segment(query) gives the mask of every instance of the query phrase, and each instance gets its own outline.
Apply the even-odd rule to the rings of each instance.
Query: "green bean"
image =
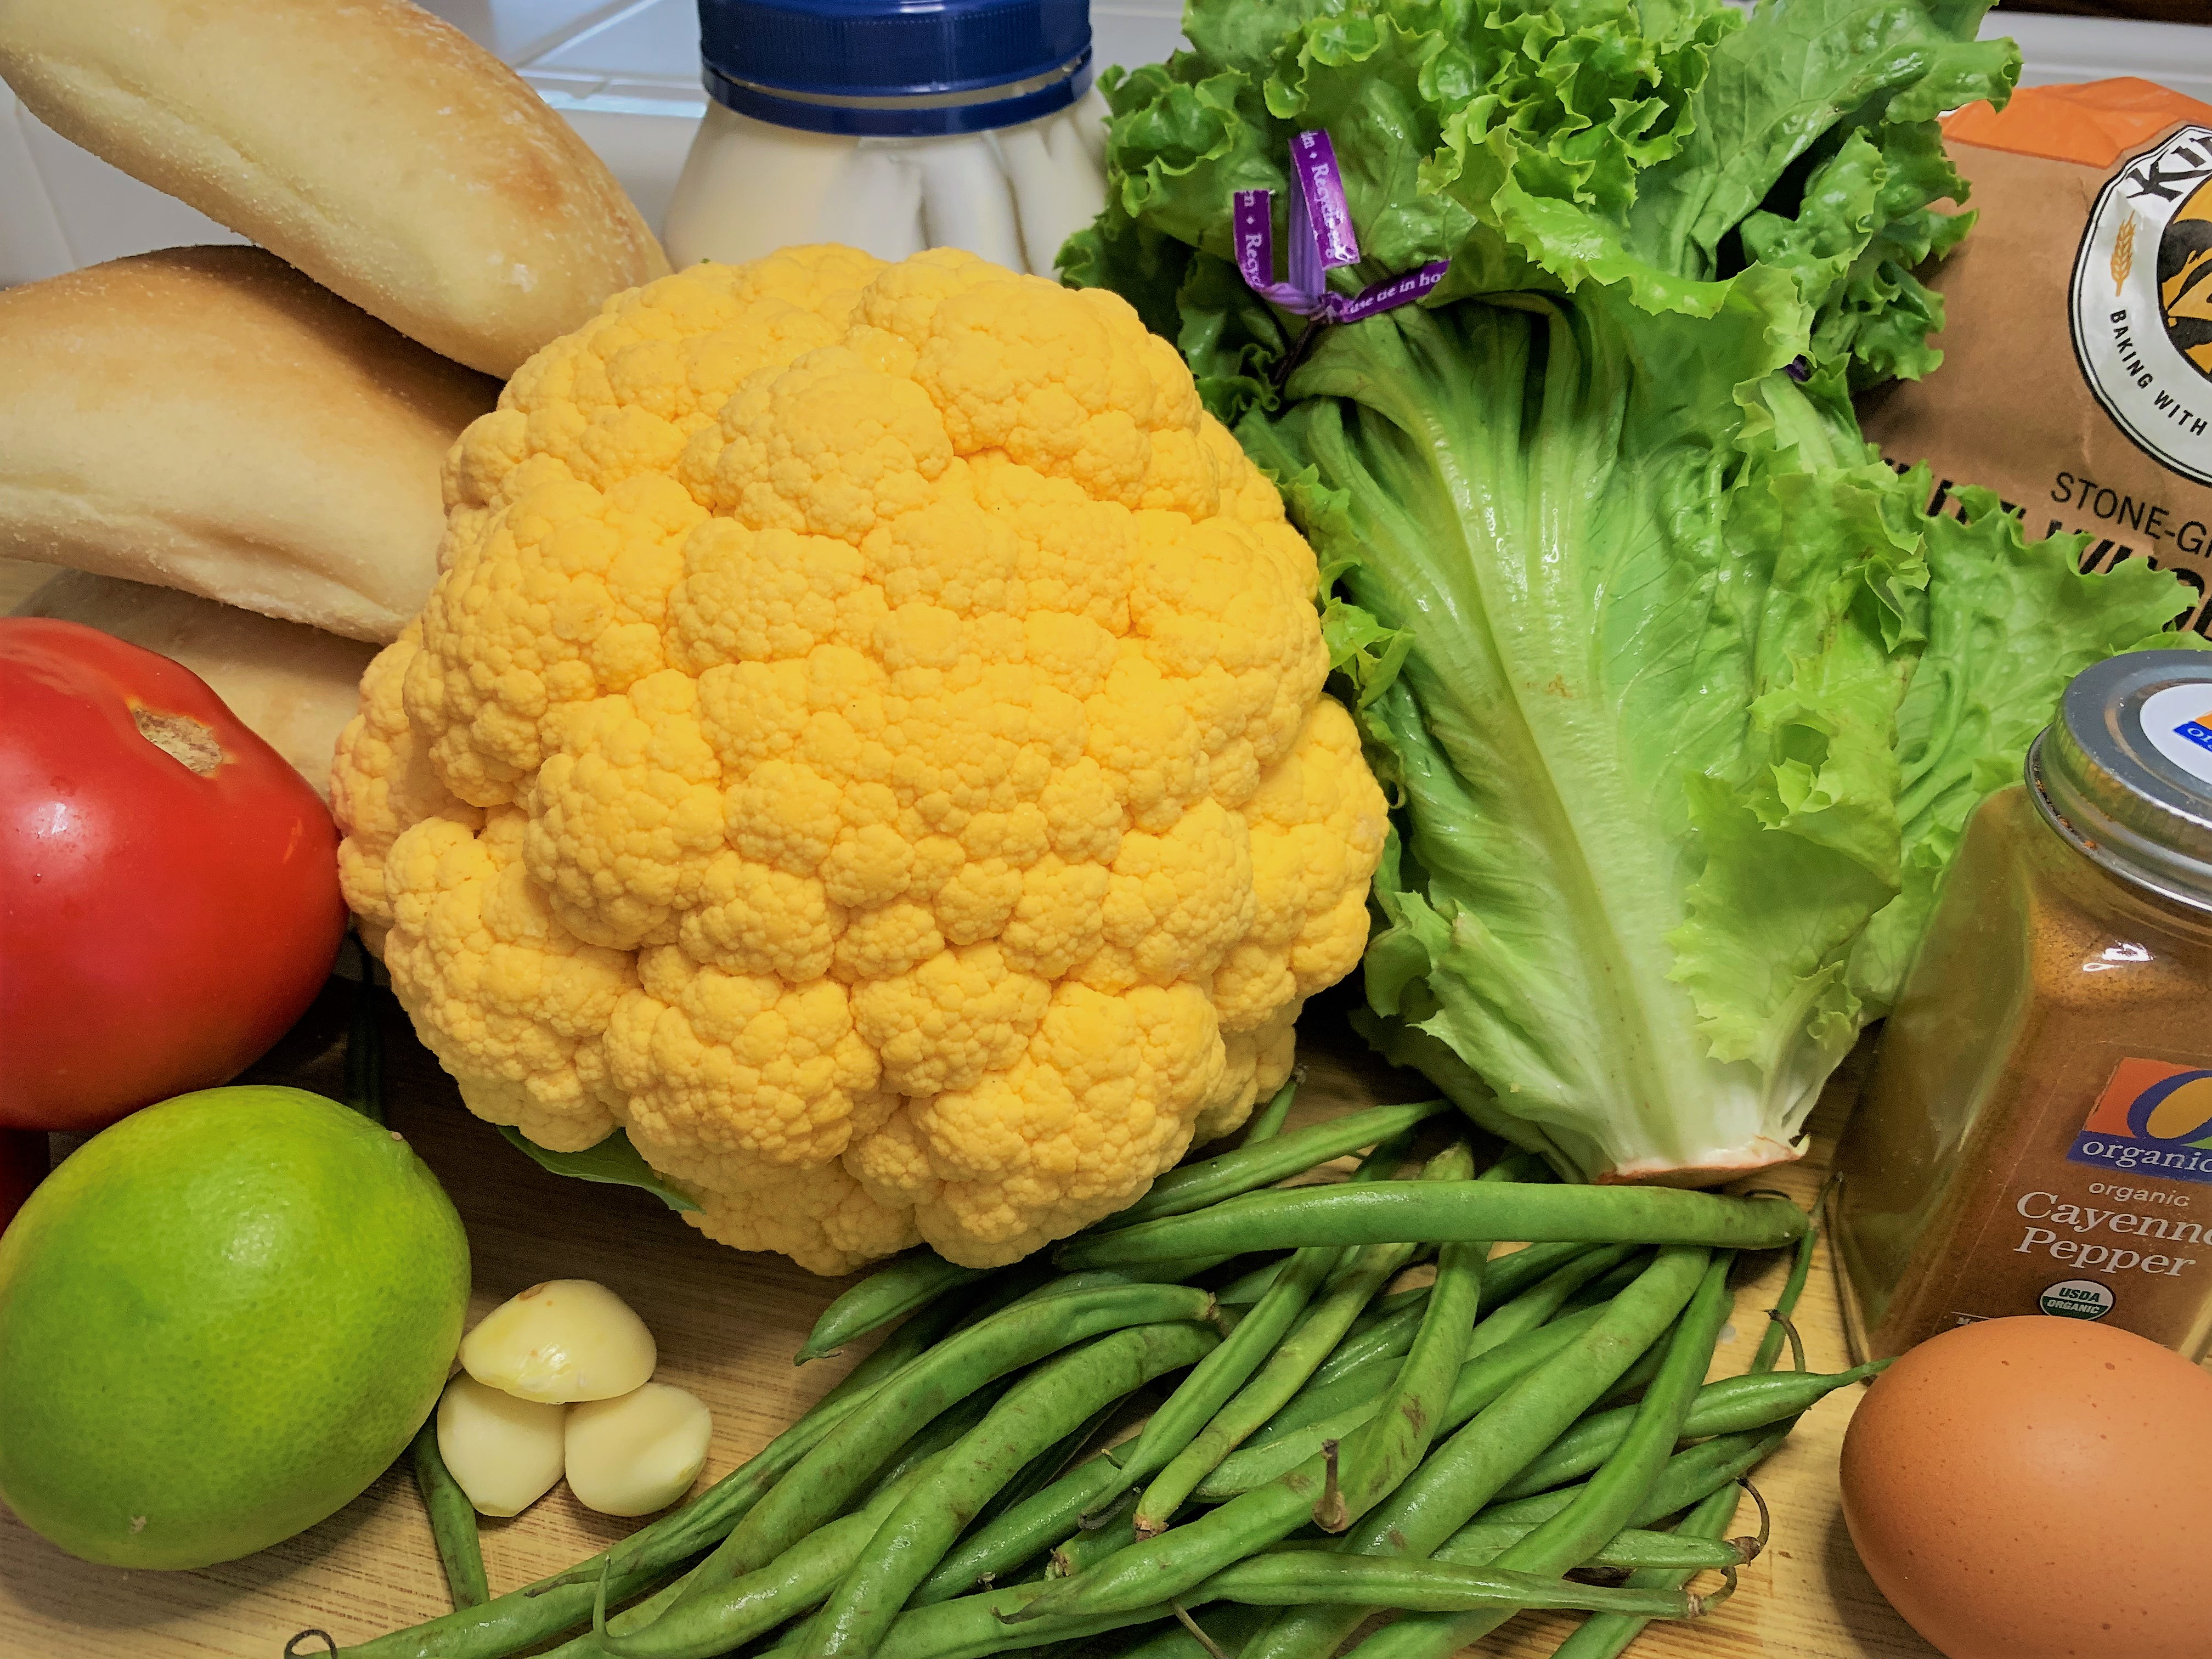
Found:
[[[1414,1246],[1385,1243],[1367,1246],[1336,1266],[1320,1297],[1291,1333],[1272,1349],[1232,1395],[1210,1402],[1213,1408],[1196,1423],[1178,1423],[1180,1439],[1164,1447],[1170,1456],[1133,1462],[1132,1474],[1158,1476],[1139,1508],[1140,1529],[1149,1521],[1156,1531],[1196,1485],[1252,1432],[1283,1407],[1333,1351],[1357,1316],[1409,1259]],[[1434,1162],[1455,1173],[1466,1164],[1464,1149],[1455,1145]],[[1362,1181],[1384,1160],[1372,1154],[1354,1181]]]
[[[1613,1269],[1585,1285],[1571,1295],[1562,1305],[1565,1312],[1607,1303],[1633,1279],[1650,1261],[1649,1247],[1634,1248]]]
[[[1340,1452],[1340,1478],[1316,1507],[1315,1520],[1327,1532],[1340,1533],[1398,1485],[1425,1456],[1438,1429],[1438,1420],[1469,1350],[1481,1301],[1484,1268],[1491,1243],[1447,1243],[1439,1253],[1437,1273],[1417,1335],[1376,1413],[1351,1437]],[[1508,1157],[1480,1177],[1484,1182],[1517,1180],[1527,1171],[1525,1157]],[[1462,1147],[1460,1167],[1471,1167],[1472,1157]],[[1441,1176],[1449,1172],[1440,1159],[1434,1167]],[[1141,1508],[1138,1530],[1146,1529]]]
[[[1346,1115],[1163,1175],[1138,1202],[1094,1226],[1097,1231],[1085,1237],[1101,1237],[1158,1218],[1180,1216],[1299,1174],[1332,1158],[1390,1139],[1449,1108],[1444,1101],[1431,1101],[1415,1104],[1378,1107]],[[1213,1254],[1216,1248],[1209,1246],[1181,1255]]]
[[[1302,1285],[1291,1285],[1273,1304],[1261,1298],[1269,1313],[1257,1324],[1243,1325],[1182,1383],[1154,1416],[1136,1445],[1115,1458],[1086,1465],[1026,1504],[1017,1504],[950,1555],[917,1594],[917,1601],[932,1602],[961,1593],[986,1574],[1003,1573],[1066,1537],[1089,1511],[1160,1469],[1218,1412],[1223,1399],[1244,1384],[1251,1369],[1268,1358],[1268,1344],[1280,1329],[1279,1313],[1297,1314],[1305,1297]],[[1407,1128],[1374,1146],[1351,1179],[1360,1182],[1386,1178],[1394,1173],[1413,1133]],[[1328,1265],[1341,1253],[1328,1250],[1311,1258]]]
[[[1625,1528],[1577,1565],[1595,1569],[1681,1569],[1687,1574],[1707,1571],[1723,1571],[1746,1564],[1746,1550],[1718,1538]],[[1533,1532],[1534,1526],[1477,1522],[1462,1528],[1433,1553],[1431,1559],[1480,1566],[1490,1565]]]
[[[1488,1305],[1501,1306],[1517,1297],[1596,1247],[1586,1243],[1566,1242],[1530,1245],[1503,1255],[1493,1255],[1485,1265],[1485,1298]],[[1610,1259],[1617,1262],[1626,1257],[1618,1256]]]
[[[1429,1286],[1423,1286],[1378,1300],[1358,1316],[1309,1382],[1334,1368],[1332,1376],[1340,1376],[1379,1359],[1395,1370],[1395,1363],[1408,1352],[1421,1325],[1429,1294]],[[1397,1304],[1387,1310],[1381,1305],[1387,1301]]]
[[[483,1606],[489,1598],[475,1509],[446,1467],[437,1440],[437,1414],[434,1410],[417,1432],[411,1447],[413,1473],[430,1523],[434,1544],[454,1608],[458,1610]]]
[[[1669,1341],[1667,1360],[1638,1410],[1637,1421],[1612,1457],[1566,1508],[1546,1521],[1498,1559],[1498,1568],[1547,1575],[1566,1572],[1588,1557],[1630,1522],[1638,1506],[1647,1501],[1675,1444],[1729,1310],[1727,1255],[1713,1256]],[[1506,1614],[1493,1613],[1434,1613],[1417,1612],[1370,1637],[1358,1650],[1367,1659],[1446,1659],[1504,1622]]]
[[[1484,1607],[1504,1609],[1500,1618],[1527,1607],[1582,1607],[1601,1599],[1610,1607],[1632,1599],[1623,1592],[1506,1569],[1419,1560],[1357,1557],[1311,1549],[1267,1553],[1240,1563],[1197,1588],[1193,1601],[1226,1599],[1253,1605],[1294,1607],[1310,1601],[1356,1607],[1382,1605],[1415,1612]],[[1704,1598],[1674,1595],[1663,1601],[1640,1591],[1632,1597],[1650,1617],[1697,1618],[1704,1610]]]
[[[882,1338],[874,1349],[817,1400],[806,1416],[839,1410],[855,1396],[870,1392],[896,1371],[915,1360],[945,1334],[965,1312],[956,1302],[939,1301],[917,1311]]]
[[[1633,1527],[1650,1526],[1734,1483],[1783,1443],[1796,1419],[1771,1429],[1715,1437],[1679,1451],[1670,1459],[1645,1501],[1626,1523]],[[1482,1522],[1533,1525],[1563,1513],[1580,1497],[1585,1487],[1576,1485],[1487,1507],[1475,1518]]]
[[[1138,1507],[1134,1530],[1139,1538],[1164,1529],[1194,1486],[1237,1447],[1239,1430],[1247,1432],[1278,1409],[1289,1372],[1279,1369],[1274,1381],[1253,1395],[1224,1390],[1208,1403],[1207,1415],[1180,1437],[1182,1449],[1163,1464]],[[1330,1285],[1328,1300],[1286,1349],[1292,1354],[1339,1346],[1328,1332],[1342,1324],[1345,1313],[1357,1318],[1359,1307],[1397,1271],[1400,1246],[1381,1251],[1363,1251]],[[1463,1342],[1479,1297],[1480,1257],[1474,1258],[1473,1285],[1463,1282],[1468,1269],[1462,1256],[1449,1316],[1462,1320],[1457,1340]],[[1421,1178],[1460,1180],[1472,1170],[1472,1154],[1463,1143],[1455,1143],[1431,1160]],[[1341,1252],[1313,1252],[1316,1262],[1337,1267]],[[1285,1317],[1265,1338],[1270,1346],[1289,1322]],[[1263,1350],[1238,1381],[1250,1379]],[[1296,1281],[1294,1270],[1285,1273],[1278,1285]],[[1434,1306],[1431,1298],[1424,1294],[1419,1305]],[[1269,1368],[1279,1368],[1277,1358],[1268,1358]]]
[[[607,1600],[616,1606],[653,1585],[676,1564],[711,1547],[828,1433],[930,1349],[962,1314],[958,1307],[944,1302],[922,1310],[896,1329],[806,1413],[747,1461],[698,1497],[574,1567],[495,1598],[480,1607],[461,1609],[342,1650],[345,1659],[496,1659],[544,1642],[590,1618],[605,1577]]]
[[[951,1262],[926,1248],[891,1261],[842,1294],[818,1318],[793,1361],[799,1365],[831,1353],[849,1342],[920,1308],[950,1290],[991,1275],[998,1269],[965,1267]]]
[[[817,1603],[842,1570],[835,1562],[854,1560],[897,1503],[985,1413],[1000,1390],[994,1384],[926,1425],[900,1451],[861,1510],[818,1528],[763,1571],[769,1573],[794,1569],[817,1559],[828,1580],[815,1584],[806,1605]],[[678,1578],[608,1620],[607,1630],[617,1638],[646,1628],[688,1588],[688,1578]],[[547,1653],[544,1659],[605,1659],[610,1650],[605,1633],[586,1633]],[[816,1558],[809,1553],[817,1540],[842,1551],[841,1555]],[[780,1604],[764,1604],[775,1615],[769,1623],[781,1622],[787,1613],[775,1609]]]
[[[1469,1449],[1441,1471],[1420,1470],[1423,1490],[1409,1490],[1409,1502],[1376,1510],[1358,1531],[1348,1534],[1341,1546],[1348,1555],[1428,1557],[1465,1522],[1498,1483],[1492,1472],[1498,1461],[1484,1447]],[[1680,1295],[1671,1289],[1651,1305],[1636,1346],[1640,1353],[1669,1325],[1676,1327],[1666,1345],[1671,1353],[1681,1350],[1685,1328],[1674,1317],[1685,1303],[1702,1319],[1708,1311],[1714,1336],[1725,1314],[1726,1260],[1712,1261],[1700,1249],[1669,1251],[1661,1260],[1673,1261]],[[1279,1617],[1249,1650],[1246,1659],[1326,1659],[1376,1607],[1314,1606],[1298,1608]],[[1556,1382],[1547,1401],[1541,1372],[1523,1379],[1493,1410],[1502,1413],[1506,1401],[1524,1395],[1547,1430],[1556,1421],[1561,1392]],[[1516,1449],[1509,1455],[1523,1462],[1534,1437],[1516,1437],[1510,1424],[1494,1424],[1489,1433]],[[1584,1403],[1611,1388],[1613,1377],[1591,1383],[1580,1378]],[[1618,1522],[1589,1543],[1591,1549],[1620,1528]],[[1540,1571],[1549,1564],[1538,1556],[1527,1563]],[[1480,1417],[1466,1432],[1471,1436],[1484,1426]],[[1709,1309],[1717,1285],[1722,1300]],[[1457,1481],[1448,1488],[1440,1483],[1457,1474]],[[1464,1437],[1456,1435],[1450,1446],[1458,1449]],[[1508,1557],[1506,1564],[1518,1567],[1525,1563]],[[1627,1365],[1611,1366],[1616,1377]],[[1537,1530],[1563,1524],[1555,1519]],[[1590,1334],[1603,1328],[1603,1316]]]
[[[1592,1414],[1618,1407],[1631,1410],[1650,1386],[1664,1358],[1667,1346],[1662,1343],[1646,1352],[1595,1405]]]
[[[716,1600],[722,1622],[720,1639],[733,1645],[819,1603],[852,1564],[862,1557],[887,1516],[949,1455],[950,1444],[944,1442],[914,1459],[903,1471],[889,1478],[863,1508],[819,1527],[764,1568],[723,1588]],[[545,1654],[542,1659],[602,1659],[659,1650],[672,1632],[659,1620],[688,1586],[680,1579],[607,1621],[605,1629],[585,1632]]]
[[[1111,1451],[1078,1465],[1033,1497],[1011,1507],[954,1547],[910,1599],[910,1605],[923,1606],[949,1601],[988,1578],[1003,1577],[1078,1531],[1081,1519],[1127,1490],[1129,1483]],[[1115,1449],[1124,1458],[1132,1448],[1126,1445]]]
[[[842,1419],[695,1569],[687,1599],[705,1595],[716,1585],[765,1565],[809,1529],[841,1511],[848,1499],[915,1430],[985,1382],[1091,1336],[1132,1325],[1210,1318],[1212,1299],[1204,1292],[1173,1285],[1105,1288],[1012,1307],[948,1338],[897,1375],[896,1385],[874,1395],[869,1412]]]
[[[1436,1426],[1437,1434],[1449,1433],[1492,1401],[1521,1376],[1564,1347],[1602,1316],[1603,1308],[1590,1308],[1555,1320],[1468,1358],[1463,1364]],[[1217,1502],[1264,1484],[1319,1454],[1325,1441],[1344,1439],[1372,1418],[1381,1405],[1379,1395],[1340,1413],[1262,1444],[1245,1447],[1225,1461],[1196,1491],[1201,1501]]]
[[[951,1329],[957,1333],[1014,1305],[1036,1301],[1061,1285],[1071,1276],[1055,1272],[1042,1256],[1035,1255],[998,1271],[988,1280],[978,1282],[976,1295],[971,1298],[955,1297],[951,1300],[961,1311]],[[1085,1278],[1083,1288],[1176,1282],[1182,1276],[1173,1263],[1152,1263],[1141,1268],[1111,1270]]]
[[[1224,1306],[1249,1306],[1259,1301],[1294,1255],[1294,1252],[1277,1256],[1256,1267],[1216,1292],[1217,1301]]]
[[[1066,1433],[1071,1419],[1082,1421],[1160,1375],[1199,1363],[1220,1343],[1210,1328],[1183,1322],[1126,1328],[1064,1352],[1026,1374],[886,1521],[866,1556],[848,1571],[815,1622],[811,1642],[816,1659],[866,1659],[921,1582],[935,1568],[968,1521],[1000,1486]],[[723,1650],[712,1647],[670,1655],[670,1659],[702,1659]]]
[[[1237,1249],[1256,1250],[1328,1244],[1362,1245],[1409,1240],[1436,1243],[1497,1238],[1698,1245],[1708,1248],[1764,1249],[1792,1243],[1807,1225],[1804,1212],[1778,1197],[1734,1198],[1675,1188],[1439,1182],[1311,1187],[1245,1194],[1202,1210],[1069,1241],[1059,1252],[1060,1264],[1070,1268],[1118,1266]]]
[[[1360,1364],[1323,1382],[1319,1369],[1289,1401],[1248,1438],[1231,1458],[1242,1458],[1318,1422],[1333,1419],[1355,1407],[1371,1406],[1395,1372],[1402,1353],[1379,1352],[1364,1358]]]
[[[1786,1322],[1792,1316],[1809,1278],[1819,1234],[1818,1225],[1808,1226],[1795,1252],[1790,1273],[1749,1369],[1753,1374],[1772,1370],[1786,1336]]]
[[[1771,1371],[1784,1339],[1784,1323],[1793,1312],[1809,1276],[1818,1231],[1817,1224],[1801,1239],[1785,1285],[1749,1369],[1753,1375]],[[1592,1615],[1555,1650],[1554,1659],[1615,1659],[1644,1629],[1644,1621],[1628,1615]],[[1719,1540],[1732,1522],[1740,1499],[1733,1487],[1723,1486],[1697,1504],[1676,1527],[1674,1536]],[[1677,1569],[1646,1567],[1628,1581],[1641,1588],[1675,1588],[1688,1581],[1686,1572]]]
[[[869,1502],[887,1486],[908,1484],[915,1468],[951,1449],[981,1423],[1012,1384],[1012,1378],[1002,1378],[987,1384],[924,1425],[884,1465],[869,1488]]]
[[[756,1506],[783,1474],[799,1464],[822,1439],[884,1392],[892,1382],[929,1358],[963,1320],[988,1316],[992,1300],[986,1298],[981,1309],[964,1309],[951,1300],[924,1308],[902,1323],[807,1413],[753,1458],[690,1504],[611,1547],[608,1570],[616,1576],[665,1566],[714,1547]],[[550,1582],[595,1589],[599,1576],[593,1558]],[[441,1659],[467,1659],[467,1656],[430,1650]]]
[[[1148,1423],[1122,1471],[1132,1484],[1153,1470],[1180,1467],[1193,1443],[1254,1376],[1340,1264],[1343,1252],[1326,1248],[1297,1252],[1291,1264],[1220,1346],[1206,1357]]]
[[[1323,1486],[1323,1461],[1317,1457],[1269,1485],[1241,1495],[1159,1537],[1139,1541],[1073,1577],[1055,1581],[1038,1600],[1021,1610],[1021,1616],[1062,1615],[1080,1621],[1151,1605],[1160,1598],[1185,1599],[1194,1584],[1243,1559],[1282,1540],[1305,1524]]]
[[[1388,1504],[1373,1512],[1342,1547],[1349,1553],[1427,1554],[1481,1507],[1543,1446],[1549,1444],[1664,1332],[1694,1291],[1707,1263],[1705,1251],[1671,1246],[1632,1285],[1548,1358],[1519,1376],[1441,1445]]]
[[[1571,1344],[1524,1377],[1430,1456],[1416,1474],[1362,1520],[1357,1539],[1378,1528],[1404,1527],[1408,1542],[1391,1553],[1425,1554],[1467,1520],[1492,1492],[1574,1419],[1671,1322],[1695,1287],[1707,1260],[1702,1250],[1678,1248],[1662,1251],[1650,1268]],[[1237,1497],[1164,1535],[1127,1549],[1079,1576],[1054,1583],[1023,1609],[1024,1615],[1089,1617],[1185,1595],[1194,1585],[1242,1559],[1280,1540],[1305,1522],[1324,1488],[1325,1462],[1316,1457],[1268,1485]],[[1348,1539],[1345,1553],[1383,1553],[1355,1549]]]
[[[1477,1325],[1470,1340],[1470,1358],[1517,1337],[1552,1319],[1588,1279],[1636,1253],[1633,1246],[1594,1250],[1572,1245],[1559,1266],[1531,1285],[1525,1273],[1508,1274],[1495,1262],[1485,1263],[1484,1295],[1496,1310]],[[1356,1407],[1371,1407],[1379,1395],[1380,1362],[1363,1362],[1325,1385],[1322,1381],[1334,1363],[1334,1357],[1247,1443],[1257,1449],[1285,1433],[1342,1415]],[[1497,1260],[1510,1263],[1535,1252],[1532,1250]],[[1311,1440],[1310,1450],[1318,1450],[1319,1438]]]
[[[1690,1618],[1705,1612],[1707,1600],[1681,1592],[1629,1591],[1551,1577],[1431,1562],[1364,1559],[1310,1550],[1264,1554],[1237,1563],[1193,1588],[1191,1602],[1222,1600],[1276,1607],[1310,1599],[1432,1609],[1492,1608],[1500,1619],[1525,1607],[1643,1612],[1648,1616]],[[1169,1600],[1107,1613],[1028,1618],[1036,1601],[1053,1594],[1056,1586],[1019,1586],[909,1611],[895,1622],[878,1653],[878,1659],[976,1659],[1046,1641],[1071,1639],[1173,1615]],[[767,1659],[798,1659],[811,1647],[808,1632],[801,1632],[770,1650]]]
[[[1048,1559],[1047,1575],[1052,1577],[1071,1577],[1137,1540],[1133,1519],[1139,1494],[1133,1492],[1121,1495],[1090,1529],[1079,1529],[1053,1549]]]
[[[1256,1109],[1246,1124],[1237,1151],[1244,1151],[1276,1137],[1281,1133],[1303,1079],[1303,1070],[1295,1071],[1268,1101]]]
[[[1050,1486],[1091,1443],[1119,1418],[1135,1422],[1141,1413],[1141,1391],[1107,1404],[1034,1460],[977,1512],[971,1525],[979,1528],[988,1525],[1000,1514]]]
[[[1170,1619],[1148,1634],[1135,1626],[1122,1633],[1140,1638],[1133,1644],[1119,1649],[1114,1659],[1218,1659],[1214,1650],[1236,1655],[1251,1634],[1259,1629],[1267,1616],[1264,1610],[1224,1601],[1194,1613],[1194,1622],[1201,1627],[1212,1649],[1200,1643],[1179,1620]]]
[[[1648,1621],[1630,1613],[1592,1614],[1554,1650],[1553,1659],[1615,1659],[1645,1628]],[[1720,1541],[1735,1516],[1741,1498],[1738,1488],[1731,1485],[1722,1487],[1692,1508],[1673,1533],[1662,1535],[1677,1539],[1686,1546],[1700,1543],[1734,1551],[1737,1547]],[[1638,1563],[1626,1583],[1634,1588],[1662,1589],[1680,1588],[1702,1567],[1694,1563],[1653,1562]]]
[[[1409,1352],[1419,1332],[1433,1289],[1433,1274],[1431,1280],[1405,1289],[1378,1295],[1353,1321],[1331,1355],[1316,1370],[1316,1376],[1342,1358],[1346,1363],[1334,1367],[1333,1376],[1361,1370],[1376,1358],[1395,1363]],[[1442,1253],[1434,1247],[1416,1246],[1415,1264],[1434,1261]]]
[[[1045,1275],[1001,1305],[1027,1304],[1077,1292],[1144,1285],[1184,1284],[1237,1259],[1236,1255],[1218,1255],[1051,1275],[1045,1258],[1035,1257],[1022,1266],[1046,1270]]]
[[[1753,1374],[1722,1378],[1705,1385],[1694,1398],[1683,1430],[1683,1437],[1697,1438],[1754,1429],[1798,1415],[1833,1390],[1876,1376],[1890,1363],[1884,1359],[1836,1374],[1784,1373]],[[1600,1466],[1620,1446],[1639,1408],[1626,1406],[1590,1415],[1579,1422],[1500,1492],[1500,1500],[1510,1500],[1571,1481]]]

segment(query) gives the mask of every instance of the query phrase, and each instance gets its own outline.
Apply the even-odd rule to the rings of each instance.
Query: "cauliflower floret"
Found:
[[[1066,289],[947,251],[887,266],[848,249],[810,247],[736,268],[700,264],[626,295],[530,361],[449,459],[444,572],[419,621],[373,665],[333,775],[345,887],[415,1024],[477,1113],[558,1150],[589,1146],[620,1125],[649,1163],[700,1203],[688,1219],[715,1238],[837,1273],[916,1242],[975,1266],[1010,1261],[1132,1201],[1193,1142],[1232,1130],[1289,1073],[1298,1007],[1357,962],[1385,811],[1348,715],[1323,696],[1314,556],[1232,437],[1202,411],[1187,368],[1115,295]]]

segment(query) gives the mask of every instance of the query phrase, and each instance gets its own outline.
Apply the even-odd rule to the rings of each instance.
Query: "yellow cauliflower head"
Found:
[[[475,1112],[557,1151],[588,1147],[616,1128],[702,1208],[689,1218],[714,1238],[836,1273],[921,1241],[974,1266],[1007,1262],[1132,1201],[1193,1142],[1231,1130],[1287,1073],[1299,1006],[1358,961],[1385,810],[1345,710],[1324,696],[1314,556],[1235,441],[1201,409],[1186,366],[1112,294],[1070,290],[947,251],[887,265],[848,249],[817,246],[735,267],[700,264],[626,294],[528,362],[449,458],[443,573],[419,620],[373,665],[333,771],[345,889],[410,1016]]]

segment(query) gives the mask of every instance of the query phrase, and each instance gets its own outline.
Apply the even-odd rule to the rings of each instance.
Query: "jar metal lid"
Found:
[[[1091,84],[1092,46],[1087,0],[699,0],[703,78],[709,94],[732,110],[777,125],[854,136],[916,137],[975,132],[1041,118],[1073,103]]]
[[[2212,651],[2156,650],[2123,653],[2092,665],[2074,678],[2062,697],[2058,717],[2031,745],[2025,769],[2031,795],[2047,821],[2075,848],[2110,873],[2184,905],[2212,910]]]

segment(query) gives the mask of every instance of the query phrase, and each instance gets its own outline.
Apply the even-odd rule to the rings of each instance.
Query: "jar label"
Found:
[[[2093,1107],[2066,1156],[2074,1163],[2168,1180],[2212,1185],[2212,1071],[2131,1057],[2121,1060]]]
[[[2212,128],[2185,125],[2158,147],[2115,172],[2094,201],[2081,243],[2069,291],[2070,321],[2076,356],[2088,386],[2113,421],[2153,459],[2198,483],[2212,483]]]
[[[2161,756],[2197,782],[2212,785],[2212,684],[2197,682],[2166,687],[2143,701],[2139,718],[2145,736]]]
[[[2074,1279],[2063,1280],[2045,1287],[2038,1298],[2039,1310],[2047,1316],[2094,1321],[2103,1318],[2115,1305],[2116,1297],[2110,1287],[2096,1280]]]

